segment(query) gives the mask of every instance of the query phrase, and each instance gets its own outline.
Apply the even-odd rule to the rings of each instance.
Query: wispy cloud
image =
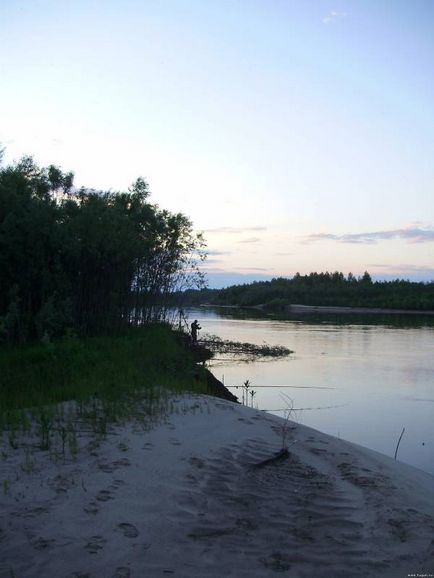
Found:
[[[337,20],[341,20],[345,18],[347,15],[345,12],[331,11],[328,15],[323,18],[323,23],[325,24],[329,24]]]
[[[434,267],[424,266],[409,264],[378,264],[372,263],[366,265],[366,267],[379,269],[393,273],[400,273],[404,272],[413,273],[428,273],[434,276]]]
[[[208,282],[208,286],[212,288],[218,288],[225,287],[236,284],[243,284],[250,283],[253,281],[268,280],[272,280],[272,275],[260,272],[255,272],[225,271],[216,269],[207,271],[206,277]]]
[[[212,250],[206,250],[205,248],[204,253],[207,254],[209,256],[223,256],[230,255],[233,253],[230,251]]]
[[[334,241],[342,243],[355,244],[375,244],[379,241],[397,239],[402,239],[410,243],[423,243],[434,242],[434,227],[415,227],[411,226],[406,228],[390,230],[359,233],[353,233],[341,235],[337,235],[332,233],[319,233],[309,235],[303,238],[302,242],[306,244],[323,241]]]
[[[260,231],[264,231],[268,228],[263,226],[249,227],[226,227],[224,226],[222,227],[207,229],[202,232],[207,233],[215,233],[219,234],[220,233],[241,234],[247,232]]]
[[[201,269],[206,268],[210,265],[217,264],[221,264],[222,262],[221,260],[212,258],[211,259],[207,258],[201,266]]]
[[[371,263],[364,266],[369,270],[375,269],[375,276],[389,279],[400,278],[407,278],[415,280],[430,281],[434,280],[434,267],[409,264],[387,264]]]
[[[253,272],[257,271],[266,272],[270,272],[270,269],[266,268],[256,267],[238,267],[238,270],[241,271],[246,271]]]
[[[248,238],[239,240],[238,243],[248,244],[252,243],[256,243],[260,241],[261,239],[258,237],[250,237]]]
[[[201,267],[201,271],[206,272],[204,273],[215,272],[226,272],[226,270],[224,268],[220,267],[209,267],[205,265]]]

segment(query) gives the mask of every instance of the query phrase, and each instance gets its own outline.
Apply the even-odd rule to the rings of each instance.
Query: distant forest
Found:
[[[254,282],[249,284],[231,286],[220,290],[205,289],[198,291],[185,291],[184,298],[184,305],[214,304],[218,305],[263,306],[272,310],[282,310],[291,304],[298,304],[316,306],[332,306],[401,309],[425,311],[434,309],[434,282],[424,283],[401,280],[387,281],[373,281],[368,272],[359,278],[350,273],[347,277],[341,272],[326,273],[297,274],[291,278],[276,278],[269,281]]]
[[[201,236],[194,233],[191,221],[182,214],[173,214],[149,202],[148,184],[140,177],[127,192],[104,192],[74,187],[74,173],[64,173],[56,166],[38,167],[29,156],[12,165],[0,167],[0,343],[25,343],[34,340],[49,340],[66,334],[89,335],[112,332],[124,326],[162,319],[165,315],[166,297],[174,291],[201,285],[202,277],[197,265],[203,257]]]

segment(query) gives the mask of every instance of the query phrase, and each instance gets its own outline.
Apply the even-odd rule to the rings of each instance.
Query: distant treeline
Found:
[[[249,284],[231,286],[220,290],[205,289],[198,291],[186,291],[184,295],[184,305],[210,304],[221,305],[256,306],[261,305],[274,310],[285,309],[287,305],[294,304],[306,305],[402,309],[426,311],[434,309],[434,282],[425,283],[400,280],[375,282],[367,272],[361,277],[357,277],[350,273],[347,277],[342,272],[326,273],[297,274],[291,278],[276,278],[269,281],[254,282]]]
[[[149,202],[148,184],[140,177],[128,192],[105,192],[73,187],[73,173],[64,173],[53,165],[43,169],[26,157],[13,165],[0,167],[0,343],[23,343],[38,339],[46,340],[72,332],[81,336],[111,332],[127,324],[136,324],[164,317],[167,294],[200,284],[201,276],[196,264],[201,257],[202,238],[193,232],[191,221],[182,214],[172,214]]]

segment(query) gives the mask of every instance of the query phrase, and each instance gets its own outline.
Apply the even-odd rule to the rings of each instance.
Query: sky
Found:
[[[155,204],[190,216],[197,231],[204,231],[209,253],[204,268],[211,287],[327,270],[361,275],[367,269],[375,279],[400,278],[429,281],[434,277],[434,1],[426,0],[111,0],[0,0],[0,139],[7,163],[30,153],[41,165],[56,164],[75,173],[75,185],[98,189],[125,190],[140,175],[148,181]]]

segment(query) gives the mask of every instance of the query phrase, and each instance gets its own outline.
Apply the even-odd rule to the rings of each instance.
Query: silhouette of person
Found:
[[[197,342],[197,334],[199,329],[200,331],[201,327],[196,319],[192,324],[191,322],[191,334],[192,342],[195,343]]]

